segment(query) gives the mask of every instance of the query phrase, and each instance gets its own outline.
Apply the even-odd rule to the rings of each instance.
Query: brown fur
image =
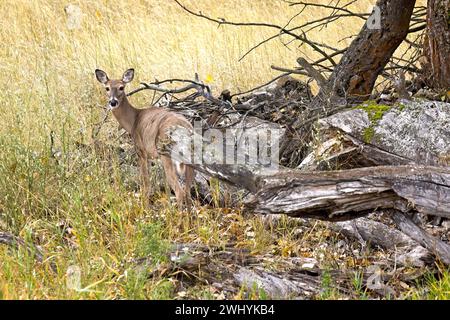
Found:
[[[117,105],[111,110],[114,116],[122,127],[130,134],[133,140],[138,156],[143,193],[147,196],[151,193],[148,165],[148,160],[153,159],[160,158],[164,169],[167,181],[169,185],[175,193],[178,206],[181,208],[185,205],[189,210],[191,206],[190,190],[192,186],[194,178],[194,172],[192,168],[184,164],[180,164],[181,170],[177,171],[175,163],[169,156],[163,155],[159,155],[157,151],[157,142],[165,139],[169,130],[175,127],[182,127],[192,131],[192,126],[187,119],[180,115],[163,108],[153,107],[145,109],[136,109],[129,102],[126,96],[124,89],[125,84],[130,81],[125,75],[130,69],[124,75],[123,80],[109,80],[104,72],[96,69],[97,79],[104,84],[108,91],[108,96],[110,100],[117,100]],[[180,179],[184,181],[184,185],[180,184]],[[130,77],[133,78],[134,70]]]

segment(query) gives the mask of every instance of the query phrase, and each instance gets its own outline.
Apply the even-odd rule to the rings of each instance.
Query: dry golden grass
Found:
[[[99,66],[114,76],[120,76],[125,69],[132,66],[137,69],[137,76],[133,86],[137,86],[139,82],[173,77],[192,78],[196,71],[202,79],[208,79],[215,91],[227,88],[235,91],[248,89],[272,78],[276,73],[270,69],[270,65],[294,66],[296,58],[301,55],[313,58],[315,54],[306,48],[292,45],[287,50],[284,43],[291,39],[276,40],[258,49],[241,62],[237,61],[242,54],[259,41],[273,34],[274,30],[259,28],[223,26],[219,28],[214,24],[189,15],[172,1],[82,1],[65,10],[69,2],[63,1],[3,1],[0,5],[2,17],[0,33],[2,62],[0,66],[0,83],[4,89],[1,94],[6,96],[9,106],[2,111],[1,132],[19,134],[22,141],[32,142],[61,127],[61,119],[72,118],[80,130],[89,130],[89,126],[99,115],[93,108],[103,105],[103,96],[93,76],[93,70]],[[267,21],[284,26],[297,11],[297,7],[289,7],[284,1],[256,1],[234,0],[219,3],[204,0],[183,2],[195,10],[200,10],[214,17],[225,17],[229,20],[244,21]],[[315,36],[315,40],[331,43],[358,30],[363,23],[358,19],[347,19],[324,30]],[[324,13],[310,10],[290,23],[295,25]],[[133,97],[133,102],[141,106],[148,104],[150,92]],[[79,28],[71,29],[72,20],[77,21],[77,7],[81,12]],[[371,1],[361,1],[361,10],[366,11]],[[16,126],[19,117],[25,126],[20,131]]]
[[[260,48],[240,63],[238,58],[254,44],[272,34],[273,30],[259,28],[218,26],[186,14],[174,2],[165,0],[117,1],[73,1],[68,14],[64,9],[70,2],[55,0],[17,1],[0,1],[0,102],[0,231],[8,231],[40,245],[47,253],[47,262],[38,265],[26,252],[0,247],[0,298],[34,299],[39,298],[174,298],[174,287],[166,278],[147,281],[132,269],[131,258],[140,255],[158,256],[168,241],[194,241],[210,244],[219,244],[233,240],[258,252],[272,252],[282,255],[310,255],[312,251],[304,246],[310,235],[295,236],[285,221],[277,230],[266,230],[258,217],[243,217],[239,211],[199,208],[197,215],[189,218],[173,209],[163,194],[157,204],[160,209],[154,212],[145,212],[133,189],[127,186],[117,164],[112,169],[93,154],[76,154],[75,142],[90,143],[92,127],[100,118],[104,95],[94,77],[93,70],[99,66],[114,76],[120,76],[126,68],[134,67],[138,73],[133,88],[141,81],[169,78],[192,78],[195,71],[217,91],[227,88],[233,91],[244,90],[271,79],[275,74],[269,65],[294,66],[297,56],[315,57],[310,50],[292,45],[287,49],[280,39]],[[284,25],[297,11],[282,1],[232,0],[221,2],[205,0],[183,0],[184,4],[209,15],[239,21],[264,21]],[[315,34],[315,40],[333,43],[338,39],[356,32],[362,25],[362,20],[348,19]],[[68,289],[66,271],[71,264],[81,268],[81,291]],[[117,125],[112,121],[102,130],[101,139],[117,145]],[[133,96],[132,101],[140,107],[148,104],[150,92]],[[70,13],[82,9],[79,28],[71,29]],[[308,11],[290,23],[294,25],[323,13]],[[51,157],[50,132],[54,132],[56,151],[61,154],[58,161]],[[372,1],[359,1],[359,10],[366,11]],[[59,265],[56,274],[49,270],[49,260]]]

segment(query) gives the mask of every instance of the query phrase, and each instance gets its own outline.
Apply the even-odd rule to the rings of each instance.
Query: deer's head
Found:
[[[113,109],[119,107],[126,96],[125,92],[125,88],[126,84],[132,81],[134,77],[134,69],[129,69],[125,71],[121,79],[116,79],[110,80],[107,75],[103,70],[95,69],[95,74],[98,81],[103,84],[107,93],[108,99],[108,104],[109,108]]]

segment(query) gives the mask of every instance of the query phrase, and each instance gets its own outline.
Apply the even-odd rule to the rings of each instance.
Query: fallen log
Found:
[[[218,162],[207,152],[202,155],[202,161],[191,164],[196,170],[252,192],[245,200],[246,207],[257,213],[269,214],[274,213],[283,213],[291,216],[323,219],[335,221],[355,218],[380,208],[395,208],[404,212],[411,210],[430,215],[450,218],[450,168],[437,166],[447,166],[450,152],[450,109],[448,104],[436,102],[404,102],[396,106],[376,106],[369,103],[353,109],[335,114],[319,121],[323,135],[330,143],[323,149],[329,149],[332,156],[354,158],[347,167],[371,166],[364,168],[323,172],[304,172],[282,168],[267,167],[256,164],[225,164]],[[175,133],[170,141],[160,145],[160,152],[174,156],[172,143],[183,141],[185,134],[177,137]],[[311,155],[303,169],[321,169],[320,163],[323,159]],[[191,158],[176,154],[181,162],[192,163]],[[208,141],[202,141],[204,150],[208,148]],[[336,168],[347,168],[338,161]],[[317,149],[321,157],[326,151]],[[393,166],[381,166],[386,163]]]
[[[319,120],[319,140],[312,149],[320,148],[324,149],[318,157],[313,151],[307,164],[301,165],[302,169],[312,169],[324,167],[331,163],[328,167],[341,168],[383,165],[396,165],[415,164],[439,166],[450,166],[450,104],[436,101],[428,101],[420,102],[403,100],[393,106],[380,105],[370,102]],[[339,140],[330,146],[329,139]],[[352,159],[348,166],[346,159]],[[333,158],[338,160],[332,164]]]
[[[254,179],[258,191],[247,200],[246,206],[255,212],[264,214],[273,213],[283,213],[291,216],[302,217],[307,217],[333,221],[350,219],[358,217],[379,208],[396,208],[402,211],[407,211],[412,209],[429,214],[450,217],[450,169],[430,166],[381,166],[348,170],[324,172],[301,172],[294,170],[285,170],[273,175],[260,176]]]
[[[163,276],[177,278],[180,282],[193,281],[212,286],[219,284],[221,290],[229,291],[234,295],[239,292],[246,294],[259,294],[262,290],[267,297],[275,299],[299,299],[318,297],[323,289],[322,277],[326,274],[330,281],[328,289],[347,294],[352,294],[349,284],[355,276],[355,270],[330,270],[324,271],[318,268],[318,263],[314,258],[296,257],[282,258],[268,254],[264,255],[252,255],[249,250],[237,248],[231,245],[213,247],[200,244],[183,243],[173,245],[166,254],[167,258],[165,263],[155,263],[152,257],[144,257],[133,260],[140,271],[145,271],[150,278]],[[364,271],[361,275],[363,283],[367,284],[373,273]],[[386,274],[381,277],[383,282],[388,280],[390,276]]]
[[[344,221],[330,224],[330,228],[346,236],[359,240],[364,247],[367,244],[381,247],[384,249],[388,249],[410,247],[417,246],[417,243],[405,234],[383,223],[364,217],[348,221]]]
[[[380,208],[389,209],[394,208],[404,212],[414,210],[426,214],[450,218],[450,168],[429,166],[382,166],[323,172],[305,172],[255,164],[239,165],[218,163],[211,153],[203,152],[201,160],[193,163],[190,154],[178,152],[181,150],[190,150],[191,137],[186,137],[186,133],[174,130],[169,140],[161,142],[158,146],[160,153],[167,154],[205,174],[221,179],[252,192],[245,200],[246,207],[257,213],[265,214],[282,213],[295,217],[312,218],[334,221],[352,219],[366,214]],[[186,144],[182,148],[174,146],[180,144]],[[204,149],[207,142],[203,141]]]
[[[260,290],[262,289],[270,298],[287,299],[300,298],[298,297],[309,298],[319,294],[321,287],[321,282],[319,277],[299,272],[291,274],[288,278],[285,274],[271,272],[262,268],[253,268],[239,267],[233,275],[235,281],[237,282],[238,286],[252,289],[256,286]]]
[[[333,221],[351,219],[364,215],[379,208],[395,208],[405,212],[412,209],[422,213],[450,218],[450,168],[423,166],[384,166],[325,172],[302,172],[298,170],[290,170],[282,169],[272,172],[261,166],[226,165],[214,163],[210,158],[202,163],[191,163],[190,165],[199,171],[218,178],[248,190],[252,193],[245,201],[246,207],[257,213],[267,214],[282,213],[296,217],[307,217]],[[171,153],[171,143],[159,146],[163,153]],[[178,155],[180,161],[187,163],[191,162],[189,158]]]
[[[450,245],[430,235],[424,230],[415,224],[408,216],[401,212],[394,211],[391,216],[393,220],[397,225],[401,231],[419,243],[430,251],[436,254],[437,258],[438,256],[444,264],[449,265],[450,263]]]
[[[191,243],[173,244],[168,250],[164,262],[154,261],[152,256],[134,259],[135,268],[150,278],[168,277],[175,278],[180,282],[197,283],[218,288],[222,291],[227,291],[233,297],[239,292],[247,295],[264,293],[266,297],[274,299],[299,299],[319,297],[326,290],[332,290],[349,296],[354,292],[353,283],[355,277],[360,278],[363,287],[384,297],[386,293],[397,294],[387,283],[391,278],[397,276],[393,273],[377,272],[370,268],[366,270],[341,269],[327,270],[320,269],[318,261],[314,258],[300,257],[280,257],[269,254],[261,255],[253,255],[249,249],[236,248],[233,244],[221,246],[209,246]],[[415,276],[408,280],[400,274],[400,279],[411,281]],[[325,277],[327,282],[326,287],[323,286]]]
[[[433,262],[432,253],[417,242],[404,233],[381,222],[375,221],[365,217],[348,221],[344,221],[330,224],[331,229],[342,234],[347,237],[357,239],[364,248],[367,244],[373,246],[377,246],[394,253],[395,265],[422,267]]]

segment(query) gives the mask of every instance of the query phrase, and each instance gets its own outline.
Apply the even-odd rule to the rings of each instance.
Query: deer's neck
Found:
[[[129,102],[127,98],[128,97],[124,97],[122,101],[120,106],[112,110],[112,112],[114,116],[122,127],[129,133],[132,134],[132,130],[134,126],[139,110],[133,107]]]

